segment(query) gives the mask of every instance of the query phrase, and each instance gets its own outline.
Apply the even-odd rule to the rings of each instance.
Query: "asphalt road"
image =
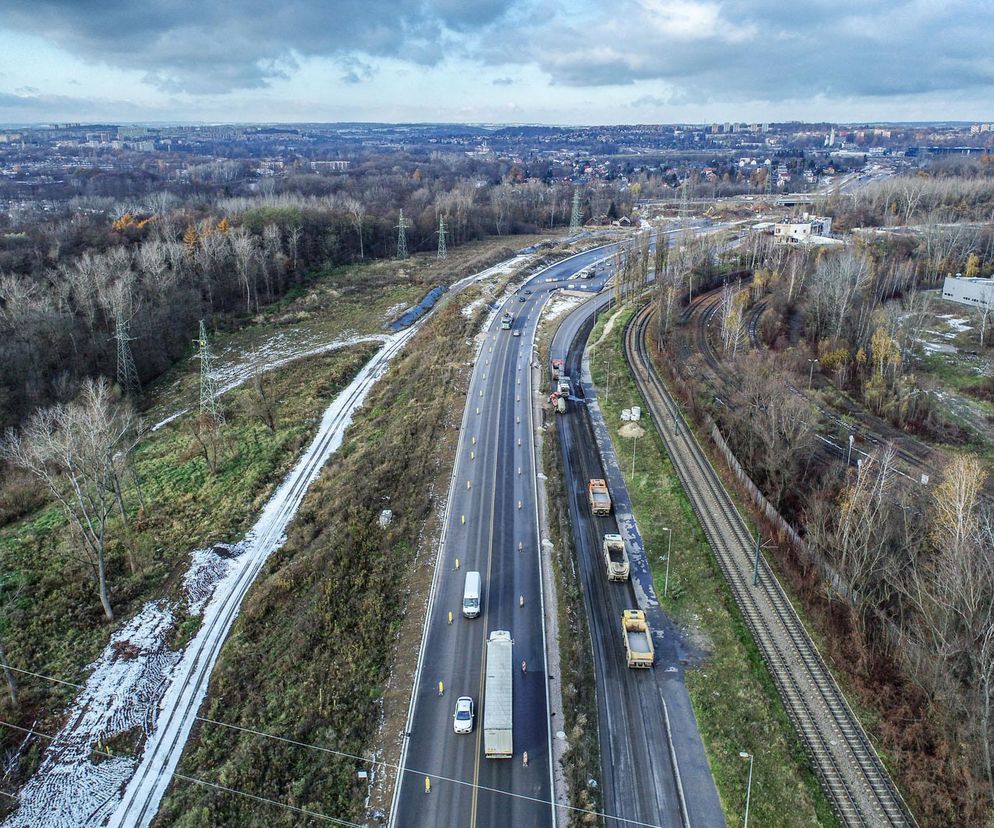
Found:
[[[592,389],[581,382],[583,349],[598,312],[608,304],[610,296],[598,296],[576,310],[563,321],[553,341],[552,358],[566,359],[566,373],[573,379],[574,395],[560,421],[560,440],[575,543],[590,628],[597,687],[598,721],[601,745],[603,811],[615,818],[605,818],[605,826],[622,826],[634,823],[665,826],[724,826],[724,818],[683,679],[679,634],[659,607],[620,471],[613,461],[606,470],[595,440],[587,403]],[[654,633],[657,661],[653,670],[628,669],[619,623],[623,609],[645,608]],[[619,532],[629,538],[633,580],[640,587],[637,599],[632,582],[608,582],[602,550],[603,534]],[[611,517],[593,517],[587,503],[586,482],[592,478],[608,478],[614,507]]]
[[[551,783],[549,712],[540,572],[540,542],[536,505],[533,430],[529,365],[540,309],[553,290],[572,284],[595,290],[604,279],[570,281],[574,273],[610,252],[602,247],[558,263],[534,276],[525,287],[533,291],[522,303],[515,294],[506,302],[521,337],[500,329],[500,314],[495,314],[472,372],[457,451],[444,530],[428,612],[409,729],[401,763],[401,776],[392,811],[393,826],[486,826],[548,826],[554,824]],[[509,630],[513,636],[514,663],[527,662],[527,673],[515,669],[513,682],[514,758],[484,759],[482,735],[485,640],[492,630]],[[480,617],[466,620],[460,613],[466,571],[482,573],[482,609]],[[476,704],[476,724],[471,735],[455,735],[451,722],[456,698],[460,695],[472,696]],[[425,777],[431,780],[430,794],[425,791]]]

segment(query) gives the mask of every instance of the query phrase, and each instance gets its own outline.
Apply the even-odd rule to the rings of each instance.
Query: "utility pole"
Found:
[[[574,188],[572,204],[572,208],[569,232],[572,234],[579,232],[582,226],[582,214],[580,204],[580,194],[578,188]]]
[[[406,259],[408,256],[406,233],[407,224],[402,208],[399,212],[399,218],[397,228],[398,232],[397,241],[397,248],[396,259]]]
[[[117,368],[116,375],[119,386],[127,396],[135,396],[140,390],[140,382],[129,343],[135,338],[129,336],[129,321],[124,318],[123,310],[119,307],[116,311],[115,317],[115,338],[117,342]]]
[[[200,319],[199,332],[199,339],[195,340],[199,348],[199,358],[201,362],[200,385],[200,415],[208,415],[217,426],[224,423],[224,415],[218,403],[219,392],[216,378],[213,373],[211,354],[204,321]]]
[[[437,232],[438,238],[438,243],[437,260],[443,260],[447,259],[446,237],[446,231],[444,223],[444,217],[439,217],[439,228]]]

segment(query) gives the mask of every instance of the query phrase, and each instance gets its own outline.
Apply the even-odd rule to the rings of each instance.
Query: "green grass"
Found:
[[[806,826],[837,826],[837,822],[809,765],[762,660],[739,613],[657,433],[646,415],[641,423],[649,432],[638,442],[634,477],[631,473],[633,441],[619,437],[622,409],[638,404],[648,411],[623,360],[623,328],[632,312],[626,310],[604,342],[593,349],[590,365],[604,413],[628,486],[653,573],[656,590],[666,610],[685,628],[692,649],[701,653],[698,665],[686,671],[686,682],[728,824],[741,823],[748,766],[738,755],[743,750],[755,756],[750,823],[788,828]],[[662,599],[668,535],[662,528],[669,527],[673,532],[668,598]],[[598,340],[607,316],[595,328],[589,341]],[[610,395],[604,396],[610,365]]]

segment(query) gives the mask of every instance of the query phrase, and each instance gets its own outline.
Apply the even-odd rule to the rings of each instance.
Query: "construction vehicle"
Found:
[[[513,754],[512,679],[512,639],[509,631],[496,630],[491,632],[486,647],[486,671],[483,722],[483,732],[486,758],[510,758]]]
[[[571,393],[570,377],[562,373],[558,380],[558,388],[559,392],[568,397]]]
[[[564,360],[560,359],[551,359],[551,372],[553,381],[557,381],[562,373],[564,366]]]
[[[622,631],[626,649],[628,668],[651,668],[654,663],[654,647],[645,614],[642,610],[624,610],[622,616]]]
[[[504,330],[509,330],[512,328],[513,320],[513,316],[509,311],[505,311],[502,317],[501,322],[501,328]]]
[[[555,411],[560,414],[565,414],[567,409],[566,397],[562,395],[559,391],[555,391],[549,396],[549,401]]]
[[[629,579],[630,571],[630,563],[624,540],[620,534],[605,534],[603,541],[603,550],[609,581],[625,581]]]
[[[611,500],[605,479],[590,479],[588,486],[588,497],[592,514],[604,516],[609,515],[611,511]]]

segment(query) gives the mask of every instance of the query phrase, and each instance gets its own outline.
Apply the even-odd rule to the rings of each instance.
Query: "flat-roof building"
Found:
[[[989,309],[994,308],[994,279],[973,277],[952,276],[945,278],[942,293],[942,298],[964,305],[980,309]]]

